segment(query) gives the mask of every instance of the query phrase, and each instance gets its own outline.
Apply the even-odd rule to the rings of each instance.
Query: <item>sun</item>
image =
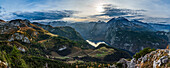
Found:
[[[96,5],[96,11],[99,12],[103,12],[104,10],[103,6],[102,5],[98,5],[97,7]]]

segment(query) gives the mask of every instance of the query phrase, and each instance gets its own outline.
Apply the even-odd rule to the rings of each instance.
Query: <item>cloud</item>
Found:
[[[15,15],[18,17],[27,18],[25,19],[34,20],[46,20],[44,19],[49,20],[57,20],[69,17],[70,17],[74,14],[79,12],[71,10],[70,10],[56,11],[58,10],[53,11],[55,10],[51,11],[41,11],[27,12],[16,12],[12,14]]]
[[[6,12],[6,9],[0,6],[0,19],[8,21],[7,20],[19,19],[23,19],[21,18],[16,16],[11,13]]]
[[[146,13],[150,12],[148,10],[138,9],[138,10],[126,8],[120,8],[119,6],[115,6],[111,4],[105,4],[103,5],[104,11],[103,10],[102,14],[99,14],[90,16],[90,18],[97,18],[98,20],[102,20],[107,21],[111,19],[111,18],[118,17],[124,17],[130,20],[138,20],[143,22],[152,23],[170,23],[170,17],[159,17],[151,16]]]
[[[146,12],[146,10],[135,10],[123,8],[119,8],[116,6],[111,5],[113,4],[105,4],[103,5],[104,7],[103,6],[104,10],[102,13],[103,14],[97,15],[94,16],[109,16],[111,17],[118,16],[133,15],[138,15],[144,13],[142,12]]]
[[[0,5],[0,13],[4,12],[3,11],[3,9]]]
[[[149,23],[170,23],[170,18],[162,17],[143,17],[143,20],[142,21]]]
[[[1,10],[2,8],[0,5],[0,13],[3,11]]]
[[[27,18],[31,20],[41,20],[47,18],[49,22],[50,21],[54,19],[57,20],[64,20],[83,21],[87,21],[85,22],[92,21],[96,21],[100,20],[107,21],[112,18],[120,16],[125,17],[129,19],[135,19],[143,21],[158,21],[159,23],[159,20],[164,22],[165,21],[169,22],[170,23],[168,19],[170,18],[170,13],[169,15],[170,9],[169,10],[170,3],[169,5],[170,1],[168,0],[139,0],[141,1],[135,0],[0,0],[0,4],[1,8],[5,8],[6,13],[2,10],[4,9],[0,9],[0,18],[3,19],[9,20],[18,18],[23,19],[21,18],[27,19]],[[64,14],[62,10],[70,10],[79,11],[82,13],[74,14],[76,13],[64,12]],[[57,10],[61,11],[61,14],[59,14],[60,12],[53,13],[53,12],[46,10]],[[18,12],[18,11],[23,11],[19,13]],[[74,17],[71,16],[74,15]],[[40,14],[45,14],[43,15]]]
[[[114,17],[124,17],[128,19],[133,19],[144,20],[139,17],[145,17],[144,13],[148,11],[147,10],[139,9],[137,10],[125,8],[121,8],[118,6],[117,6],[110,4],[104,4],[103,7],[104,11],[100,14],[92,15],[88,17],[93,18],[97,18],[99,20],[107,21]]]

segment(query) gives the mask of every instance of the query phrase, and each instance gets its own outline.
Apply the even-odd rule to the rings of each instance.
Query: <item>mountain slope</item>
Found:
[[[21,20],[17,19],[19,20],[14,20],[4,23],[1,24],[1,29],[0,27],[1,31],[0,30],[1,34],[0,36],[1,38],[2,43],[3,42],[11,42],[16,41],[24,45],[25,45],[25,43],[29,45],[34,45],[38,43],[43,44],[44,47],[48,49],[49,45],[49,43],[51,47],[49,48],[53,48],[53,46],[55,46],[59,47],[59,48],[56,49],[59,49],[60,48],[60,44],[62,48],[64,46],[65,46],[69,48],[70,47],[75,46],[80,47],[82,46],[77,45],[79,44],[75,42],[68,39],[55,34],[53,34],[47,31],[42,28],[30,23],[28,20]],[[57,42],[52,42],[55,41]]]
[[[109,46],[105,44],[99,44],[99,46],[97,47],[92,51],[88,53],[86,51],[87,55],[88,56],[84,56],[77,58],[85,61],[92,61],[105,62],[109,63],[110,62],[115,62],[122,58],[127,58],[127,59],[132,57],[126,52],[115,48]]]
[[[17,19],[16,20],[12,20],[7,22],[0,22],[0,54],[1,52],[0,56],[4,56],[5,57],[1,57],[0,60],[6,63],[8,63],[8,66],[11,67],[20,67],[19,63],[24,63],[20,65],[24,67],[30,66],[28,65],[31,63],[33,63],[39,61],[39,58],[35,59],[32,61],[31,62],[23,58],[29,57],[28,58],[35,56],[36,57],[42,57],[46,59],[42,59],[42,61],[49,60],[49,64],[52,64],[53,65],[61,62],[50,60],[52,59],[45,58],[48,56],[53,56],[52,52],[53,53],[55,53],[61,56],[66,56],[70,54],[71,54],[73,48],[76,47],[77,47],[81,49],[85,48],[81,46],[78,42],[74,41],[71,40],[64,37],[58,36],[60,35],[53,34],[47,31],[42,28],[30,23],[31,22],[27,20],[23,20]],[[40,66],[44,66],[46,64],[43,62],[44,65],[40,64]],[[25,63],[25,61],[29,62],[30,63]],[[66,67],[65,66],[61,65],[64,67]],[[31,67],[33,66],[31,65],[30,65]],[[66,65],[67,67],[67,64],[65,64]],[[88,46],[87,44],[86,46]],[[74,51],[76,51],[75,49]],[[53,63],[51,62],[55,62]],[[13,51],[14,50],[16,51]],[[17,55],[18,54],[20,55]],[[62,65],[62,62],[61,63]],[[18,66],[17,65],[18,63]],[[57,66],[58,68],[58,65]]]
[[[53,27],[49,25],[44,25],[39,23],[33,22],[33,24],[43,28],[44,29],[54,34],[55,34],[65,37],[69,38],[69,39],[78,41],[79,40],[83,40],[83,39],[79,33],[77,32],[72,28],[68,26],[62,27]]]
[[[50,32],[51,33],[56,34],[60,36],[65,37],[76,42],[77,42],[78,45],[83,48],[93,48],[95,47],[89,46],[89,45],[81,36],[77,31],[74,31],[76,30],[71,27],[67,26],[57,27],[53,27],[49,25],[45,25],[34,22],[33,24],[37,26],[41,27],[46,30]]]
[[[37,23],[37,25],[32,24],[29,20],[25,20],[17,19],[9,21],[5,22],[5,21],[0,22],[0,61],[2,61],[2,63],[0,63],[2,66],[22,68],[32,68],[41,67],[41,68],[45,67],[49,67],[53,68],[56,67],[60,68],[62,67],[69,68],[67,67],[75,68],[77,63],[70,64],[66,61],[81,61],[86,62],[86,58],[89,62],[98,61],[103,63],[108,62],[115,62],[119,60],[121,58],[130,58],[130,55],[127,53],[118,49],[113,48],[109,46],[100,46],[95,49],[92,49],[90,45],[86,45],[87,41],[85,44],[80,41],[84,41],[74,29],[70,27],[53,27],[46,25],[42,25]],[[70,35],[74,35],[75,39],[74,37],[72,40]],[[113,59],[108,59],[111,57],[117,57]],[[54,33],[53,31],[49,30],[54,30]],[[69,36],[66,35],[69,34]]]
[[[124,18],[118,18],[116,19],[111,20],[107,23],[111,23],[112,24],[111,27],[109,27],[107,32],[105,33],[107,33],[105,37],[105,41],[109,43],[114,47],[121,48],[119,49],[124,49],[130,51],[134,53],[140,51],[138,50],[142,50],[142,49],[147,47],[158,48],[166,48],[167,44],[168,37],[165,35],[161,35],[157,32],[155,32],[155,31],[150,25],[142,23],[143,22],[133,21],[131,22]]]

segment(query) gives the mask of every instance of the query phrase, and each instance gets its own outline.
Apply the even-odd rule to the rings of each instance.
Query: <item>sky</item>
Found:
[[[116,17],[125,17],[130,20],[137,20],[150,23],[170,23],[170,1],[168,0],[0,0],[0,19],[6,20],[19,19],[27,19],[33,21],[59,21],[78,22],[82,22],[99,21],[99,20],[107,22],[110,19]]]

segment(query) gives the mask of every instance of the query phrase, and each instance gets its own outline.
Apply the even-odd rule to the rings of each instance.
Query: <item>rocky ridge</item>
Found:
[[[147,68],[145,67],[152,68],[166,68],[170,67],[170,49],[158,49],[155,51],[150,52],[152,53],[147,54],[144,56],[138,59],[133,58],[131,61],[125,60],[127,59],[122,59],[118,61],[118,63],[122,63],[123,67],[126,68]]]

